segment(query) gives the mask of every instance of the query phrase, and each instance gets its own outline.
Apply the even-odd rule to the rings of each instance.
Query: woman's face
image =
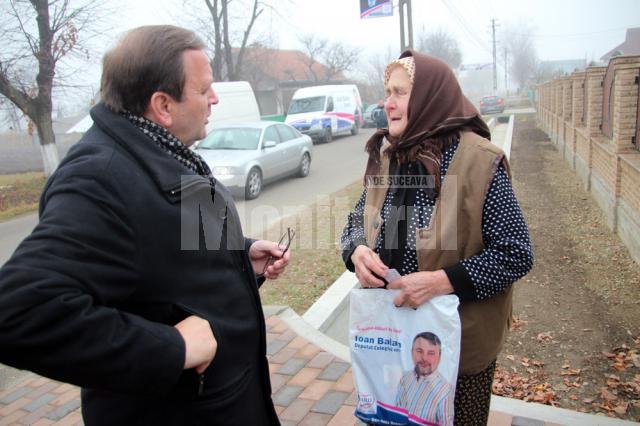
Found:
[[[385,90],[386,97],[385,104],[385,110],[387,115],[389,130],[389,134],[394,137],[400,137],[404,132],[408,123],[408,107],[412,86],[409,75],[402,66],[396,66],[391,72]]]

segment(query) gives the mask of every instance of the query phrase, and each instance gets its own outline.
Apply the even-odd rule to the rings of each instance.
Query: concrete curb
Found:
[[[343,309],[348,305],[348,296],[350,291],[356,286],[358,282],[355,274],[349,271],[345,271],[325,292],[301,317],[309,324],[320,331],[326,331],[335,320]]]
[[[508,123],[504,141],[502,148],[506,155],[507,159],[510,159],[510,155],[514,128],[515,116],[514,114],[510,114],[509,121]]]
[[[506,413],[513,416],[513,424],[532,425],[531,419],[561,425],[608,426],[639,425],[639,423],[598,415],[583,413],[536,403],[529,402],[492,395],[491,400],[491,411]],[[529,423],[523,422],[519,422],[518,419],[530,421]]]
[[[286,307],[282,310],[278,311],[277,316],[286,323],[289,328],[298,335],[303,337],[313,344],[326,351],[345,361],[350,362],[350,351],[347,346],[329,337],[312,326],[289,307]]]

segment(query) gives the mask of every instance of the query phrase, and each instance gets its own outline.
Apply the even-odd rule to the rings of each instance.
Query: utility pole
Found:
[[[507,93],[508,95],[508,60],[507,58],[508,54],[508,50],[505,46],[504,51],[504,59],[505,79],[505,90]]]
[[[412,19],[411,4],[411,0],[399,0],[399,13],[400,21],[401,43],[401,52],[407,49],[413,49],[413,40]],[[406,24],[407,34],[405,34],[405,5],[406,7]]]
[[[496,47],[496,41],[495,32],[496,24],[495,19],[491,19],[492,25],[492,29],[493,51],[493,85],[494,95],[497,91],[497,70]]]

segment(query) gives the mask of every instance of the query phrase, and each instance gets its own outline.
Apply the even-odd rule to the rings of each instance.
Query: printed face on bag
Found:
[[[441,350],[440,346],[436,345],[429,341],[423,338],[417,338],[413,344],[412,351],[412,358],[415,365],[415,370],[417,375],[427,376],[436,371],[439,363]]]

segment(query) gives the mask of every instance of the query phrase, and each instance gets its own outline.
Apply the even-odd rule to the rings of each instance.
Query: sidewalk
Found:
[[[363,425],[353,415],[357,399],[349,363],[335,354],[331,348],[333,344],[341,352],[341,345],[318,332],[287,307],[265,307],[267,331],[267,345],[274,404],[283,426],[303,425],[307,426],[318,425],[340,426],[345,425]],[[57,426],[82,425],[79,388],[37,376],[33,376],[0,393],[0,426],[11,425]],[[490,414],[489,426],[547,426],[563,424],[570,425],[597,425],[632,424],[623,421],[571,412],[540,405],[508,400],[500,402],[504,411],[492,410]],[[544,422],[545,416],[526,417],[527,413],[541,413],[549,410],[566,411],[566,423]]]

